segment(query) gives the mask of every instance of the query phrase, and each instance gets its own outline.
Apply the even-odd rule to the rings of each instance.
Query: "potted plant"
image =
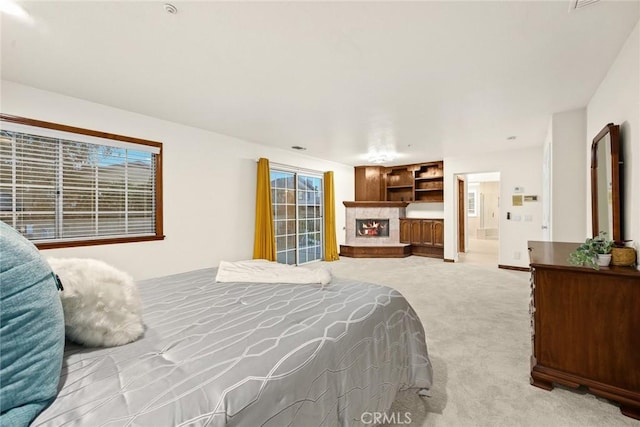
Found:
[[[580,245],[577,249],[570,254],[568,260],[571,265],[588,266],[598,270],[600,266],[608,266],[611,259],[611,250],[614,245],[614,241],[607,238],[607,233],[602,231],[601,231],[598,236],[591,238],[587,238],[584,243]]]

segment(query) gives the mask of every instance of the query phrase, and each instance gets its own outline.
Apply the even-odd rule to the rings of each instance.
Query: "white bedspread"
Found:
[[[320,284],[327,284],[331,282],[331,275],[328,269],[324,267],[311,268],[282,264],[261,259],[256,260],[250,260],[233,262],[221,261],[219,265],[218,272],[216,276],[216,282],[274,283],[309,284],[317,283]]]

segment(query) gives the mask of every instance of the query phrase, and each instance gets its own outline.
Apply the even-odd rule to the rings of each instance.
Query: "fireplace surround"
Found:
[[[405,257],[410,255],[410,245],[400,243],[400,218],[405,218],[405,209],[408,204],[407,202],[343,202],[346,208],[345,234],[345,244],[340,246],[340,255],[354,257]]]

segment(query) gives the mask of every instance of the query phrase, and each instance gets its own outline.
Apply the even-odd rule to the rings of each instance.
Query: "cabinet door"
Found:
[[[407,244],[411,243],[411,220],[405,219],[400,219],[400,243],[407,243]]]
[[[433,245],[433,220],[429,220],[425,219],[421,220],[422,224],[421,241],[422,244],[429,245]]]
[[[437,247],[444,247],[444,220],[432,220],[432,231],[433,245]]]
[[[354,168],[355,172],[355,201],[384,201],[383,175],[381,167],[373,166],[359,166]]]
[[[410,220],[410,243],[413,244],[421,244],[422,242],[422,221],[418,219],[418,220],[412,219],[414,220]]]

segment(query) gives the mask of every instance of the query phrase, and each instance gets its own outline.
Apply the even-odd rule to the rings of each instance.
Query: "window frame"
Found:
[[[467,217],[478,217],[478,212],[479,204],[478,200],[479,194],[479,189],[477,185],[470,184],[469,187],[467,197]],[[473,203],[471,203],[470,197],[473,193]]]
[[[164,240],[163,225],[163,206],[162,163],[163,143],[110,133],[71,126],[50,122],[27,118],[0,113],[0,122],[5,122],[60,131],[65,132],[134,144],[154,147],[160,151],[155,156],[155,234],[146,236],[133,236],[103,237],[72,240],[74,239],[46,242],[33,242],[38,249],[51,249],[114,244]]]

